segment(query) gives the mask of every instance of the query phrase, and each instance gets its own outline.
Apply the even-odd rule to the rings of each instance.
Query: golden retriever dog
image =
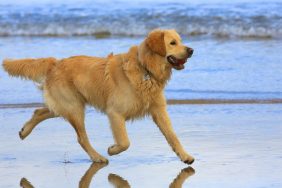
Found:
[[[189,164],[193,163],[194,158],[185,151],[179,141],[172,127],[171,122],[166,109],[166,100],[164,94],[164,88],[167,82],[171,78],[172,68],[179,70],[184,69],[184,63],[193,55],[193,49],[183,45],[180,37],[175,30],[163,30],[157,29],[150,32],[143,42],[138,46],[131,47],[127,53],[119,54],[115,55],[111,54],[107,57],[75,56],[59,60],[52,58],[26,59],[12,60],[7,59],[3,61],[3,67],[10,75],[25,78],[40,83],[44,96],[46,107],[35,110],[32,117],[23,127],[19,134],[21,139],[25,139],[39,123],[49,118],[62,117],[70,123],[77,133],[78,142],[94,162],[109,162],[106,158],[102,156],[91,146],[86,132],[84,123],[85,113],[85,106],[90,105],[103,112],[108,115],[115,143],[108,148],[108,155],[115,155],[128,149],[130,144],[127,133],[125,124],[126,120],[130,120],[150,115],[153,119],[166,139],[168,143],[183,162]]]

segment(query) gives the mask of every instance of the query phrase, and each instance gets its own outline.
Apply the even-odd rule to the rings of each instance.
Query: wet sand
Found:
[[[107,156],[106,151],[113,141],[106,116],[90,109],[87,110],[86,125],[91,142],[98,151],[109,159],[110,163],[105,166],[98,164],[92,164],[88,157],[77,143],[74,130],[63,119],[54,119],[46,121],[36,128],[26,140],[21,141],[17,134],[23,124],[31,115],[35,108],[10,108],[0,109],[1,130],[0,135],[0,188],[19,187],[21,182],[22,187],[71,187],[149,187],[189,187],[282,187],[281,175],[282,171],[282,104],[231,104],[196,105],[169,105],[168,110],[176,132],[184,147],[197,159],[190,168],[181,162],[170,149],[161,133],[149,118],[127,123],[128,132],[131,143],[129,150],[117,156]]]
[[[282,104],[282,99],[168,99],[167,102],[168,105],[178,105],[182,104],[196,105],[200,105],[205,104],[203,105],[223,104]],[[17,104],[0,104],[0,109],[13,108],[31,108],[42,107],[45,105],[42,103],[21,103]]]

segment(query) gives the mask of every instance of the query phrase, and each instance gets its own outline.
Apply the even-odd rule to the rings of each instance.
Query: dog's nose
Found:
[[[187,47],[186,49],[187,51],[188,56],[191,57],[194,51],[192,48]]]

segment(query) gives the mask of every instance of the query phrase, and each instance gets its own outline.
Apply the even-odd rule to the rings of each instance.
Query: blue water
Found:
[[[281,56],[282,42],[282,1],[267,1],[263,2],[256,0],[246,2],[239,0],[227,3],[223,1],[192,1],[183,3],[182,1],[139,1],[83,1],[79,3],[75,0],[69,2],[46,0],[35,3],[31,0],[9,2],[0,1],[0,60],[7,58],[43,57],[51,56],[60,58],[77,55],[105,56],[112,52],[117,53],[126,52],[131,45],[139,44],[144,38],[147,32],[156,27],[167,28],[175,28],[182,36],[184,43],[194,48],[195,52],[183,71],[173,71],[173,75],[165,91],[167,98],[175,99],[265,99],[282,98],[282,60]],[[41,102],[41,93],[36,88],[33,83],[10,77],[0,68],[0,103],[18,103]]]
[[[244,3],[240,2],[234,3],[197,3],[189,1],[185,2],[166,1],[146,2],[137,1],[129,2],[118,2],[114,3],[110,1],[102,2],[95,2],[73,3],[69,4],[63,3],[35,4],[32,6],[24,4],[18,5],[7,3],[0,6],[0,36],[66,36],[103,34],[125,36],[143,36],[149,31],[156,27],[165,28],[174,28],[183,35],[194,35],[224,37],[243,37],[266,38],[282,38],[282,2],[253,2]]]

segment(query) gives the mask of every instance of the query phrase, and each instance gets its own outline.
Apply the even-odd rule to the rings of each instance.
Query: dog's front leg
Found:
[[[110,120],[111,127],[114,139],[115,139],[115,144],[109,147],[108,150],[108,154],[111,155],[115,155],[127,150],[130,144],[127,133],[125,125],[125,118],[121,115],[112,110],[111,110],[107,112],[109,120]]]
[[[184,163],[191,164],[194,162],[194,158],[186,152],[185,151],[179,141],[172,127],[170,119],[166,110],[166,106],[164,105],[156,105],[151,108],[151,114],[154,121],[158,126],[160,130],[165,137],[167,141],[177,155]]]

